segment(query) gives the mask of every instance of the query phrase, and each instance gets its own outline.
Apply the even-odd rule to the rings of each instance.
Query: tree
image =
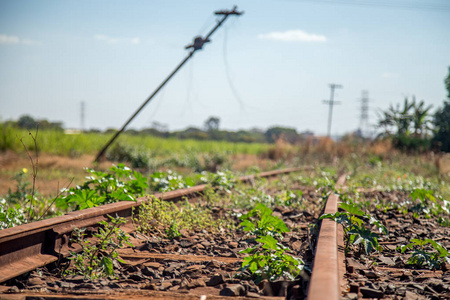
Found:
[[[429,112],[432,106],[425,107],[424,100],[417,102],[414,96],[410,102],[407,97],[406,99],[405,97],[402,108],[398,103],[395,107],[391,105],[388,110],[382,112],[377,127],[384,128],[384,132],[380,135],[390,137],[397,148],[407,151],[424,151],[430,149],[430,139],[428,134],[431,130],[431,121]]]
[[[434,122],[436,129],[437,129],[433,140],[437,143],[440,149],[445,152],[450,152],[450,99],[444,102],[444,107],[436,112]]]
[[[217,117],[210,116],[207,120],[206,120],[204,124],[206,131],[210,132],[213,131],[217,131],[219,128],[220,123],[220,119]]]
[[[444,81],[445,85],[446,88],[448,93],[447,96],[450,100],[450,66],[449,68],[449,73],[447,77]]]
[[[436,129],[435,134],[433,141],[439,146],[440,150],[446,152],[450,152],[450,66],[449,68],[449,73],[444,81],[448,94],[448,99],[444,101],[444,105],[442,109],[440,109],[435,113],[434,120],[434,124]]]
[[[298,134],[294,128],[276,127],[271,127],[265,132],[265,136],[268,142],[272,143],[276,142],[280,138],[291,143],[295,143],[298,139]]]
[[[37,127],[38,123],[35,119],[28,115],[23,115],[25,116],[21,116],[17,122],[17,124],[20,128],[24,128],[29,130],[34,129]]]
[[[431,121],[430,116],[429,112],[433,105],[429,105],[429,106],[425,108],[424,106],[425,104],[423,100],[419,102],[416,102],[414,98],[413,102],[414,106],[413,124],[414,132],[414,136],[416,137],[425,138],[432,129],[430,125],[432,120]]]
[[[381,116],[379,116],[380,119],[378,123],[378,127],[384,128],[385,132],[384,134],[389,136],[393,134],[392,130],[394,130],[396,135],[409,135],[412,119],[413,114],[411,114],[411,111],[414,107],[415,98],[411,103],[406,97],[403,102],[403,106],[404,107],[400,108],[400,104],[395,105],[397,106],[390,105],[389,109],[381,112]]]

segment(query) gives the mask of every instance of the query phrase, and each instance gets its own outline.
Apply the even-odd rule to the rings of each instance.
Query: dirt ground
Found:
[[[104,162],[95,167],[93,163],[94,155],[84,155],[74,158],[45,154],[38,156],[38,171],[36,179],[36,187],[39,193],[44,196],[53,196],[57,194],[60,189],[68,185],[73,179],[72,186],[82,182],[87,173],[83,169],[87,167],[105,170],[111,166],[112,162]],[[29,157],[24,154],[19,154],[9,151],[0,153],[0,195],[6,195],[9,189],[15,191],[17,182],[12,178],[23,169],[27,169],[27,181],[32,182],[32,165]]]

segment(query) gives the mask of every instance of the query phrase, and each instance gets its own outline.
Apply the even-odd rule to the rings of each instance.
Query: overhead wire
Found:
[[[225,68],[226,77],[230,88],[236,100],[238,101],[241,111],[245,111],[244,103],[243,102],[233,82],[232,77],[230,72],[230,68],[228,62],[228,53],[227,49],[228,39],[228,28],[226,25],[224,28],[224,32],[223,53],[223,60]]]
[[[420,3],[421,2],[413,1],[373,1],[345,0],[289,0],[287,1],[300,2],[308,2],[318,4],[346,5],[362,6],[371,7],[389,8],[400,9],[423,10],[448,11],[450,11],[450,4],[431,3],[428,1]]]
[[[191,59],[189,70],[186,72],[189,72],[187,76],[187,85],[186,96],[185,100],[183,104],[183,107],[180,113],[180,117],[183,117],[188,110],[192,112],[192,104],[191,100],[192,96],[194,93],[193,83],[194,79],[194,65],[195,57],[193,57],[192,61]],[[197,31],[197,35],[195,36],[204,36],[207,31],[209,26],[212,22],[212,20],[217,18],[215,16],[209,15],[206,19],[203,25]],[[194,100],[198,100],[198,94],[196,94],[193,98]],[[203,106],[205,106],[204,103],[199,103]]]
[[[180,117],[183,117],[188,110],[192,112],[191,101],[190,102],[192,92],[193,78],[194,63],[194,59],[192,59],[190,63],[190,65],[186,71],[187,73],[187,85],[186,96],[185,100],[183,104],[183,107],[180,114]]]
[[[159,109],[161,104],[163,101],[165,94],[165,89],[163,88],[160,92],[158,99],[160,101],[156,101],[157,103],[155,108],[149,118],[147,122],[154,121],[154,118]]]

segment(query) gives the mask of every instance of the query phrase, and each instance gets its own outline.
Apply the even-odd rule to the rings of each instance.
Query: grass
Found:
[[[422,155],[410,156],[402,154],[395,154],[388,158],[383,158],[376,156],[370,156],[365,158],[349,159],[347,162],[347,169],[350,173],[347,183],[350,189],[361,187],[366,188],[374,188],[386,191],[392,191],[396,190],[409,192],[416,188],[420,188],[431,189],[437,192],[446,199],[450,199],[450,177],[440,175],[438,170],[433,161],[426,155]]]
[[[140,149],[144,149],[152,154],[152,156],[167,156],[171,154],[176,153],[183,155],[191,153],[218,152],[226,152],[230,154],[259,154],[268,149],[270,145],[257,143],[234,143],[223,141],[180,140],[172,138],[167,139],[151,136],[135,136],[124,134],[114,143],[126,144],[131,147],[135,147]],[[84,154],[96,154],[107,142],[112,136],[112,134],[97,133],[65,134],[64,132],[52,130],[40,130],[38,136],[38,145],[40,152],[51,154],[70,156],[76,156]],[[33,149],[34,145],[27,137],[29,135],[28,131],[9,127],[4,129],[4,125],[0,131],[0,150],[5,150],[9,149],[18,152],[22,151],[22,146],[19,139],[23,138],[25,144],[29,149]]]

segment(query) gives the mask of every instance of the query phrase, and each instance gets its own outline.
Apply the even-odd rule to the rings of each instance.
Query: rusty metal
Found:
[[[136,202],[132,201],[123,201],[92,208],[71,212],[65,215],[53,218],[6,229],[0,231],[0,283],[48,264],[55,262],[62,257],[68,256],[70,252],[79,250],[79,248],[69,248],[69,239],[74,228],[93,227],[98,226],[98,222],[102,220],[108,220],[107,215],[117,215],[128,219],[132,218],[133,210],[139,207],[148,198],[139,198]],[[192,187],[163,193],[157,193],[152,196],[168,201],[178,201],[187,198],[195,198],[201,195],[206,186],[205,184]],[[261,174],[240,177],[239,181],[248,182],[253,180],[257,177],[266,178],[302,170],[305,168],[292,168],[259,173]],[[128,232],[132,232],[134,229],[130,221],[122,228]]]
[[[344,257],[338,250],[338,245],[343,245],[343,241],[339,241],[343,236],[342,232],[338,231],[337,223],[328,219],[323,219],[319,233],[311,279],[308,291],[308,300],[323,300],[321,299],[337,300],[341,298],[341,288],[343,281],[343,275],[345,274]],[[328,197],[324,213],[329,214],[336,213],[339,199],[338,195],[333,193]],[[343,185],[346,177],[345,174],[341,176],[336,184],[336,189]]]

